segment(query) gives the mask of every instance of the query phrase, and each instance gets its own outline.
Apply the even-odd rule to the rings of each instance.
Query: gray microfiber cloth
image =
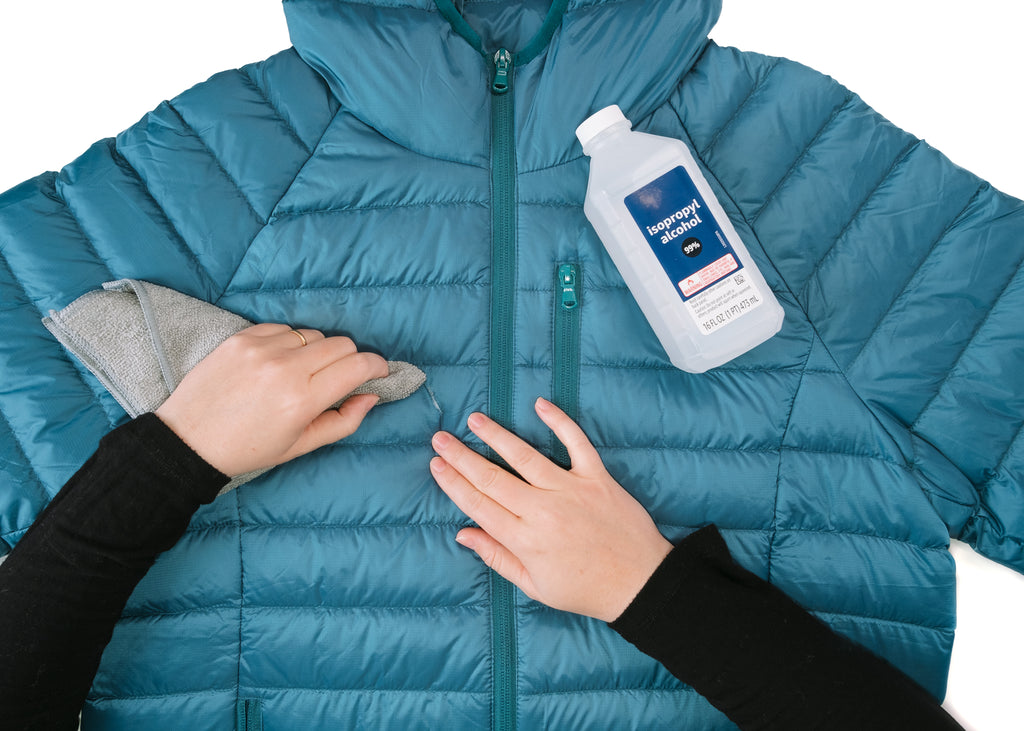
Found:
[[[52,311],[42,322],[52,334],[95,375],[132,418],[153,411],[163,403],[188,372],[228,337],[252,325],[248,320],[203,301],[162,286],[138,280],[124,279],[103,284],[103,289],[88,292],[60,310]],[[373,393],[384,403],[401,399],[412,394],[425,382],[425,374],[416,366],[400,361],[388,361],[389,376],[364,383],[350,395]],[[265,471],[261,470],[234,478],[222,492],[229,490]]]

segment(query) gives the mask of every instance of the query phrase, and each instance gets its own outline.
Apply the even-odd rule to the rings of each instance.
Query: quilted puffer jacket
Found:
[[[671,539],[714,521],[741,563],[773,582],[835,628],[891,660],[937,696],[943,695],[954,625],[954,566],[947,549],[950,535],[1015,568],[1024,568],[1022,278],[1024,207],[884,120],[836,82],[793,62],[717,46],[706,37],[719,12],[718,0],[525,0],[517,4],[436,0],[285,0],[294,47],[257,64],[217,75],[156,109],[118,137],[101,141],[61,171],[28,181],[0,197],[0,533],[6,550],[124,413],[83,366],[68,356],[42,326],[41,317],[106,281],[135,277],[186,292],[246,317],[352,335],[361,346],[421,366],[429,389],[375,411],[352,438],[281,467],[203,508],[178,546],[161,557],[130,600],[100,665],[82,721],[86,729],[223,729],[261,722],[266,729],[360,728],[635,729],[731,727],[718,712],[599,622],[553,611],[528,600],[452,540],[466,519],[432,483],[430,437],[440,426],[466,438],[465,416],[481,408],[553,455],[565,459],[530,408],[537,395],[550,396],[580,420],[616,478],[639,498]],[[581,211],[589,171],[573,130],[592,111],[616,102],[641,130],[680,138],[691,148],[787,315],[781,333],[742,357],[700,376],[673,368]],[[557,271],[574,271],[576,308],[565,308]]]

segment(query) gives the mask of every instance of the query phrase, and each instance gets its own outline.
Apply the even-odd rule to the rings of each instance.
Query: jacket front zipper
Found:
[[[573,262],[556,264],[554,287],[555,292],[552,352],[553,356],[552,373],[552,401],[574,420],[578,420],[580,339],[582,276],[581,264]],[[570,465],[569,455],[564,445],[552,434],[551,451],[554,462],[567,469]]]
[[[490,333],[490,416],[505,428],[512,428],[514,334],[516,264],[516,171],[513,96],[511,92],[514,66],[512,53],[502,47],[493,56],[494,70],[490,86],[491,96],[491,193],[492,197]],[[496,731],[512,731],[517,725],[517,662],[515,601],[514,586],[492,570],[490,577],[492,616],[492,657],[493,669],[492,728]]]

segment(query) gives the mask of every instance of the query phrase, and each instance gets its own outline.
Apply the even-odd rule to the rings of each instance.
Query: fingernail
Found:
[[[474,412],[468,417],[467,422],[470,428],[478,428],[483,426],[486,422],[486,417],[482,414],[478,412]]]
[[[452,437],[447,432],[440,431],[435,433],[432,440],[434,447],[438,449],[443,449],[449,446],[452,442]]]
[[[430,468],[432,472],[438,473],[442,473],[447,467],[446,462],[442,458],[438,457],[434,457],[430,462]]]
[[[467,536],[460,533],[455,538],[456,542],[465,547],[469,548],[473,547],[471,546],[472,540]]]
[[[548,411],[552,403],[542,397],[538,397],[535,404],[538,411]]]

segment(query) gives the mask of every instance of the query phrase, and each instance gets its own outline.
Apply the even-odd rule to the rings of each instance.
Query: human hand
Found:
[[[189,372],[170,396],[155,412],[176,434],[211,465],[230,477],[277,465],[353,434],[379,397],[369,393],[348,398],[338,410],[329,408],[367,380],[388,375],[387,361],[375,354],[358,352],[354,343],[347,337],[325,337],[320,331],[305,329],[300,331],[308,346],[285,324],[260,324],[248,328],[227,339]]]
[[[481,527],[461,529],[455,540],[476,552],[488,566],[520,588],[528,596],[551,607],[611,621],[622,613],[673,547],[661,534],[645,509],[608,474],[598,454],[578,425],[552,403],[538,398],[535,407],[538,415],[567,448],[573,468],[564,471],[516,436],[482,414],[470,414],[468,427],[524,478],[519,479],[473,451],[445,431],[434,434],[433,445],[438,455],[429,463],[436,481],[457,506]]]

